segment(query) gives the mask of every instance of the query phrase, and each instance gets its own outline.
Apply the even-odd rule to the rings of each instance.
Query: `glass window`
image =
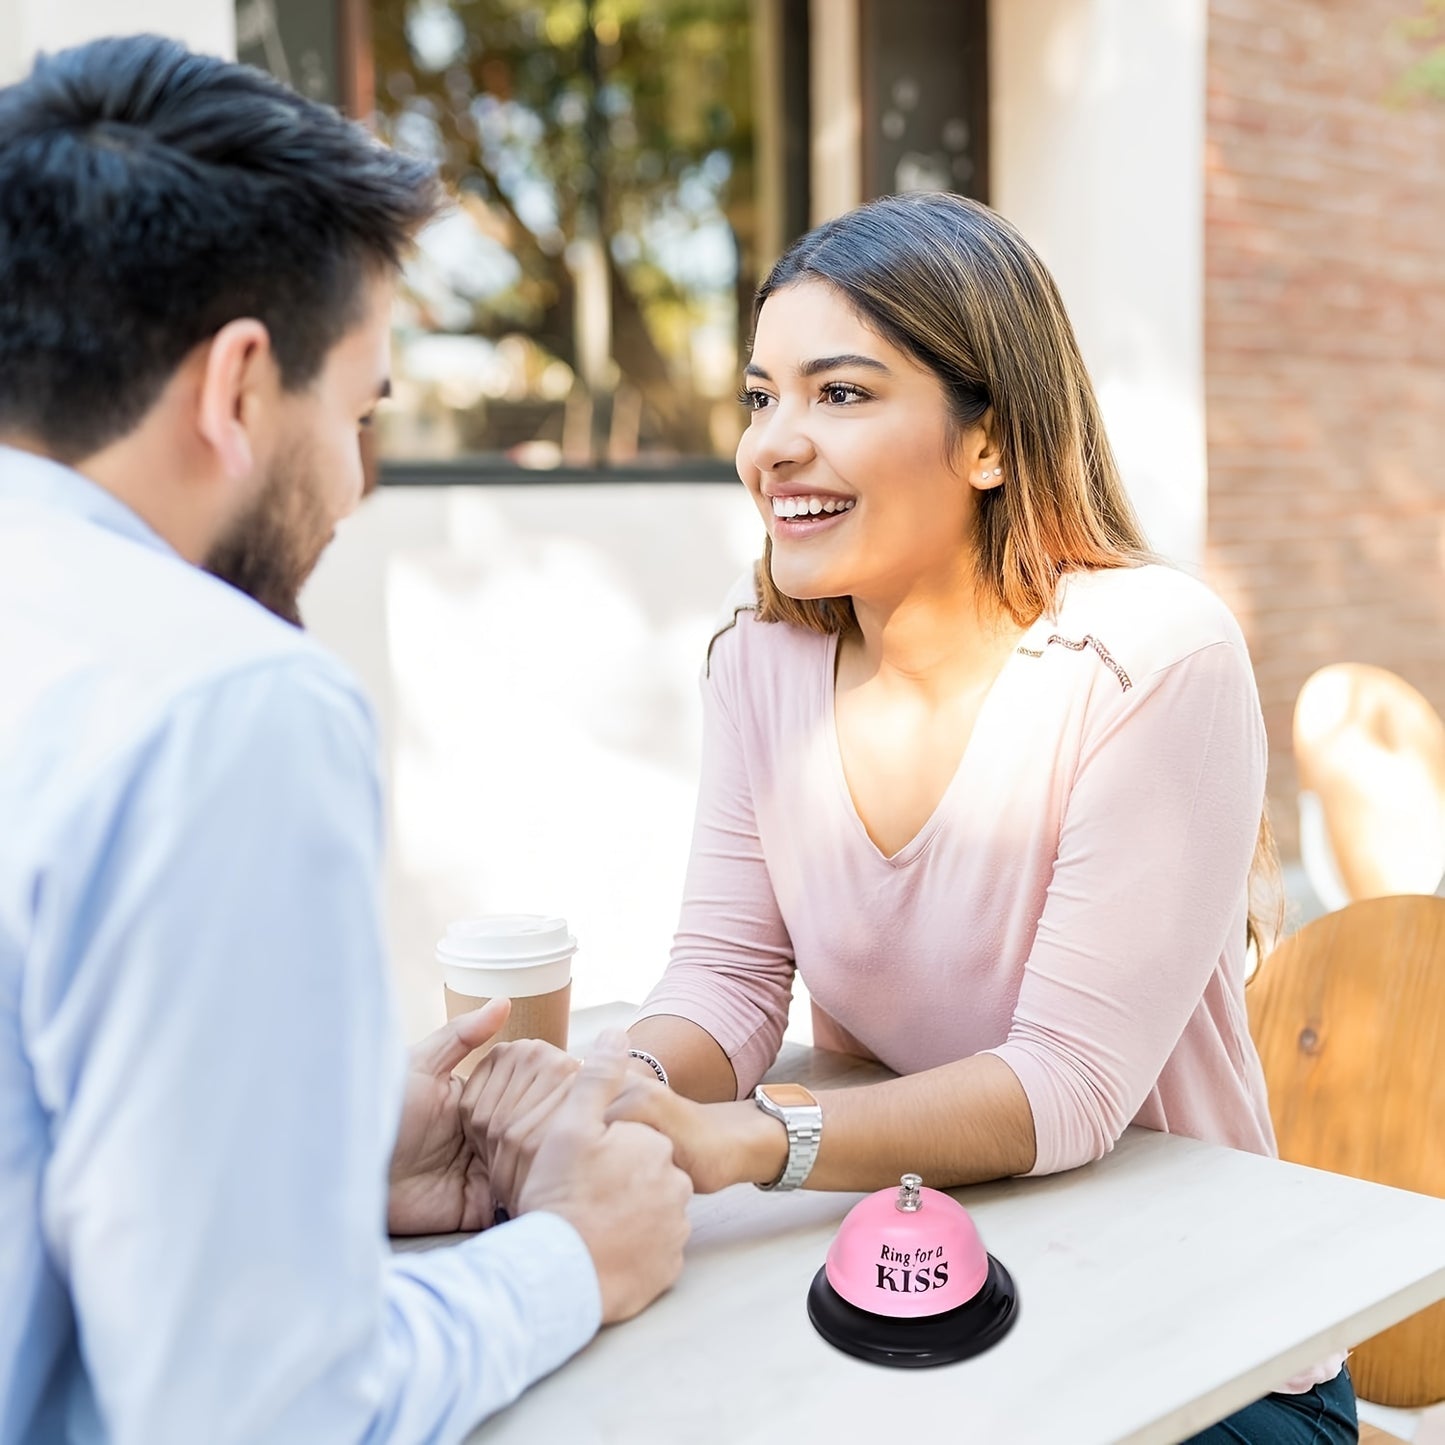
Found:
[[[756,281],[806,215],[806,179],[787,134],[807,131],[806,71],[806,6],[786,0],[370,0],[376,129],[390,143],[438,161],[456,193],[455,207],[428,231],[405,274],[394,353],[394,400],[377,418],[382,456],[390,462],[463,464],[477,471],[655,469],[660,476],[729,459],[745,419],[735,397]]]
[[[243,62],[266,70],[310,98],[337,105],[343,102],[341,13],[334,0],[237,0],[235,11],[237,57]]]
[[[917,190],[953,190],[985,202],[989,199],[987,0],[865,0],[862,15],[862,83],[864,110],[863,187],[867,197]]]

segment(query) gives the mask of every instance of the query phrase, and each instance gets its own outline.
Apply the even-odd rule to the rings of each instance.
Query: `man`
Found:
[[[0,100],[0,1221],[0,1440],[117,1443],[451,1441],[579,1348],[603,1319],[626,1318],[672,1282],[680,1267],[688,1186],[661,1135],[603,1117],[624,1082],[624,1052],[615,1038],[590,1061],[522,1163],[507,1161],[510,1197],[493,1200],[489,1174],[504,1145],[464,1129],[452,1066],[499,1027],[505,1004],[463,1018],[419,1047],[403,1083],[375,903],[381,820],[372,720],[349,675],[296,627],[296,592],[363,483],[357,436],[386,390],[388,314],[398,257],[436,205],[432,173],[261,75],[150,37],[98,42],[45,60]],[[454,1247],[393,1258],[385,1233],[480,1229],[499,1203],[522,1216]]]

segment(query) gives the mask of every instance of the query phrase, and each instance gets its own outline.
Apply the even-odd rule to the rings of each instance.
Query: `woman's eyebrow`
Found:
[[[799,376],[806,378],[827,371],[849,367],[870,369],[889,376],[891,370],[882,362],[862,354],[846,353],[812,359],[801,363],[797,369]],[[745,368],[745,375],[755,376],[766,381],[773,380],[768,371],[750,361]]]

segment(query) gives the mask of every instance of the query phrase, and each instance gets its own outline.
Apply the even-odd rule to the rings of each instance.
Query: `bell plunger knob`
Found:
[[[908,1173],[901,1176],[900,1187],[895,1207],[901,1212],[914,1213],[920,1209],[922,1201],[921,1197],[922,1179],[918,1174]]]

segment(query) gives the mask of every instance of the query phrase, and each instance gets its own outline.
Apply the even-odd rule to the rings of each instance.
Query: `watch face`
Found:
[[[814,1106],[817,1101],[811,1093],[800,1084],[765,1084],[762,1089],[771,1102],[782,1108]]]

